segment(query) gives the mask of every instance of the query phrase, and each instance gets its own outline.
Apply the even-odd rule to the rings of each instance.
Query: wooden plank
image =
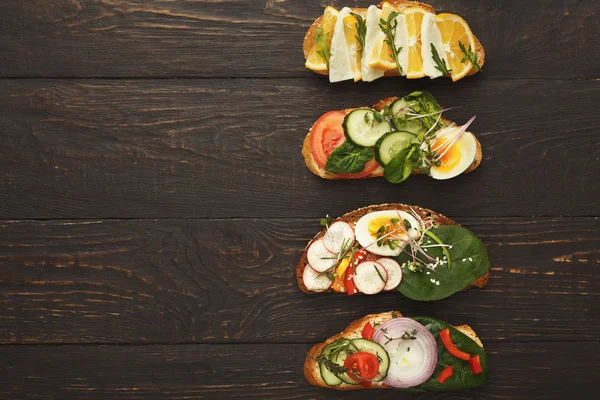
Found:
[[[307,242],[320,228],[316,219],[218,220],[4,221],[0,225],[0,343],[181,343],[305,342],[320,339],[344,328],[351,320],[364,314],[396,309],[409,315],[432,315],[454,324],[467,323],[473,325],[484,341],[495,340],[513,342],[534,340],[589,341],[600,337],[600,323],[597,318],[598,298],[600,224],[597,218],[505,218],[469,219],[459,218],[460,222],[474,231],[488,247],[493,266],[490,283],[482,290],[461,293],[439,302],[412,302],[392,292],[375,296],[306,295],[297,288],[293,271]],[[573,329],[584,320],[586,329]]]
[[[337,215],[359,206],[398,200],[431,208],[439,212],[465,216],[600,215],[600,188],[596,183],[600,168],[597,161],[600,141],[597,131],[600,121],[595,100],[600,93],[600,81],[546,81],[532,80],[520,82],[483,80],[460,92],[450,83],[411,84],[392,92],[387,83],[375,82],[367,93],[357,86],[325,87],[315,80],[226,80],[7,80],[0,82],[0,219],[73,218],[151,218],[318,217],[328,213]],[[436,181],[420,175],[397,187],[381,179],[329,182],[313,176],[304,165],[300,154],[302,141],[308,129],[324,111],[367,105],[393,94],[404,95],[415,89],[430,89],[444,106],[464,106],[447,114],[460,123],[477,114],[473,129],[483,144],[484,160],[477,172],[448,181]]]
[[[322,13],[324,2],[312,0],[251,0],[142,1],[136,0],[84,0],[41,3],[35,0],[4,0],[0,17],[0,76],[9,77],[243,77],[265,77],[300,76],[324,83],[305,69],[301,46],[307,28]],[[531,0],[526,2],[462,0],[429,0],[440,11],[450,12],[463,16],[486,48],[486,65],[483,77],[467,79],[469,85],[478,84],[481,78],[597,78],[600,61],[600,29],[597,23],[597,9],[591,1]],[[375,1],[361,0],[337,4],[367,6]]]
[[[190,345],[152,346],[0,346],[0,355],[4,361],[0,378],[0,397],[15,399],[206,399],[238,399],[247,398],[270,399],[371,399],[375,394],[378,399],[413,398],[408,392],[384,391],[339,392],[311,386],[305,381],[302,372],[302,365],[310,344],[286,345],[264,344],[260,345]],[[599,342],[577,343],[529,343],[494,342],[485,344],[490,356],[490,373],[485,386],[466,391],[452,392],[451,399],[556,399],[581,395],[585,398],[594,391],[597,368],[595,356],[600,350]]]

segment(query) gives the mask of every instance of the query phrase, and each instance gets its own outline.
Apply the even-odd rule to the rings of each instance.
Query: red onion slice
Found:
[[[408,388],[417,386],[428,380],[435,370],[438,357],[437,343],[431,332],[421,324],[414,320],[407,318],[395,318],[379,326],[371,339],[383,346],[390,356],[390,366],[386,378],[382,381],[387,385],[398,388]],[[416,337],[412,340],[408,338],[402,339],[402,335]]]

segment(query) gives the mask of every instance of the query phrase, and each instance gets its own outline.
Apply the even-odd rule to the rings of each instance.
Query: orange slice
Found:
[[[361,61],[360,50],[361,52],[360,43],[358,40],[358,19],[353,15],[349,15],[343,18],[344,32],[349,51],[351,63],[351,67],[355,82],[360,80],[362,78],[361,69]]]
[[[385,42],[386,36],[382,31],[374,44],[370,56],[368,65],[372,68],[376,68],[383,71],[393,70],[397,68],[397,65],[393,57],[392,48]],[[382,5],[382,10],[379,18],[384,21],[387,21],[391,13],[398,10],[393,6],[387,2]]]
[[[460,48],[459,41],[468,52],[469,46],[473,52],[476,52],[475,42],[474,37],[467,23],[460,17],[453,14],[443,13],[436,16],[436,23],[441,33],[443,46],[449,62],[449,69],[451,69],[451,77],[454,82],[466,76],[473,66],[469,60],[461,61],[465,55]]]
[[[427,11],[419,7],[409,7],[403,13],[406,18],[406,22],[408,33],[408,64],[406,70],[406,77],[409,79],[421,78],[425,76],[423,69],[423,61],[421,53],[421,27],[423,16]]]
[[[340,12],[333,7],[329,6],[325,8],[319,27],[322,29],[322,34],[327,36],[327,44],[330,48],[333,31],[336,22]],[[308,69],[315,71],[328,71],[327,61],[319,53],[321,47],[315,42],[308,55],[305,65]]]

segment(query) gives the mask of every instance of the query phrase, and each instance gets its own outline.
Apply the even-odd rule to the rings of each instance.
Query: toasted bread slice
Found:
[[[337,340],[343,338],[348,338],[352,339],[361,337],[361,331],[367,322],[374,324],[381,324],[393,318],[393,314],[397,317],[403,317],[398,311],[391,311],[377,314],[371,314],[354,321],[342,332],[329,338],[325,342],[314,345],[308,353],[304,363],[304,375],[308,382],[313,385],[323,387],[339,390],[350,390],[365,389],[362,386],[343,383],[338,386],[329,386],[322,379],[318,363],[316,359],[321,353],[324,347]],[[483,349],[483,344],[470,326],[466,325],[455,326],[455,328],[477,343]],[[382,388],[391,389],[392,387],[380,382],[372,382],[371,388]]]
[[[311,50],[315,44],[315,32],[320,25],[322,17],[320,15],[309,28],[304,38],[303,45],[303,51],[306,60]],[[397,8],[401,14],[404,9],[415,6],[418,6],[434,14],[436,13],[433,7],[427,4],[415,1],[401,0],[390,0],[386,1]],[[477,37],[473,34],[475,45],[475,52],[477,55],[477,61],[480,67],[483,67],[485,60],[485,54],[483,46]],[[352,8],[353,11],[364,17],[367,10],[363,8]],[[385,72],[385,76],[399,76],[399,71],[395,70]],[[468,76],[480,72],[473,66],[466,76]],[[323,71],[312,71],[322,75],[328,75],[328,70]],[[376,5],[381,8],[383,1]]]
[[[334,221],[342,221],[348,223],[353,227],[358,220],[363,216],[374,211],[391,210],[399,210],[408,212],[411,209],[418,213],[423,219],[430,218],[436,223],[441,226],[451,225],[460,226],[459,224],[445,216],[428,209],[424,208],[397,203],[386,204],[367,206],[345,214]],[[307,256],[307,249],[313,242],[322,238],[326,232],[325,228],[308,243],[302,256],[296,268],[296,277],[298,285],[302,291],[311,294],[323,292],[314,292],[309,290],[304,283],[303,279],[304,269],[307,268],[308,261]],[[489,271],[463,290],[474,288],[482,288],[487,284],[490,275]],[[343,287],[339,287],[334,285],[326,292],[333,292],[344,293]]]
[[[350,178],[346,175],[335,174],[328,171],[318,165],[312,153],[310,144],[312,132],[314,125],[314,123],[303,141],[302,153],[305,163],[312,173],[322,178],[331,180],[344,179],[356,179],[382,177],[384,173],[384,168],[380,166],[370,174],[367,176],[359,178]],[[481,162],[482,158],[482,149],[481,144],[475,136],[476,146],[476,152],[474,160],[464,173],[468,173],[471,172],[477,168]],[[381,100],[374,104],[373,108],[378,111],[383,111],[386,106],[394,102],[399,97],[390,97]],[[344,110],[346,114],[354,110],[356,108],[352,108]],[[448,119],[442,117],[442,121],[446,123],[451,123]],[[420,174],[419,170],[414,170],[412,174]]]

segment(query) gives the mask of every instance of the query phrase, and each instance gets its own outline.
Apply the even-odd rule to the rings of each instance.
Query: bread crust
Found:
[[[398,203],[388,203],[363,207],[345,214],[335,220],[350,223],[354,223],[363,216],[369,213],[376,211],[388,210],[393,209],[407,212],[411,209],[418,213],[423,218],[430,218],[436,223],[441,226],[460,226],[458,223],[441,214],[425,208]],[[326,232],[326,228],[323,228],[307,245],[303,254],[296,267],[296,278],[299,288],[307,294],[325,293],[323,292],[314,292],[309,290],[304,283],[303,278],[304,269],[306,268],[308,263],[307,254],[307,249],[313,242],[322,238]],[[490,273],[489,271],[474,282],[463,290],[468,290],[474,288],[483,288],[489,280]],[[333,289],[333,287],[324,292],[329,292],[344,293]]]
[[[382,177],[384,173],[384,168],[381,166],[368,175],[363,177],[352,177],[347,175],[331,173],[318,165],[312,153],[310,144],[313,130],[316,123],[316,120],[309,130],[303,142],[302,151],[302,155],[306,165],[312,173],[322,178],[330,180],[347,179],[360,179]],[[478,139],[474,136],[476,144],[476,153],[473,161],[469,167],[463,173],[469,173],[476,169],[480,164],[482,159],[482,146]],[[383,111],[384,107],[390,104],[399,97],[387,97],[389,98],[382,99],[373,105],[373,108],[378,111]],[[351,108],[343,110],[346,114],[356,109],[357,108]],[[453,122],[445,118],[442,118],[442,122],[449,123]],[[420,174],[420,170],[414,170],[413,175]]]
[[[303,45],[304,58],[307,59],[309,54],[315,43],[315,32],[322,20],[322,16],[320,16],[312,24],[307,31],[304,38]],[[398,9],[400,13],[405,9],[414,6],[418,6],[427,10],[431,13],[436,14],[435,9],[430,5],[421,2],[402,0],[389,0],[388,2]],[[483,46],[474,33],[475,51],[478,57],[477,61],[480,67],[483,67],[485,59],[485,54]],[[367,9],[363,8],[352,8],[352,10],[362,16],[366,16]],[[385,72],[384,76],[400,76],[399,71],[393,70]],[[466,75],[470,76],[480,71],[473,66]],[[322,71],[312,71],[321,75],[328,75],[328,70]],[[381,8],[384,2],[381,2],[376,5]]]
[[[392,311],[376,314],[370,314],[362,318],[353,321],[341,332],[329,338],[324,342],[314,345],[308,353],[304,363],[304,376],[309,383],[315,386],[324,387],[337,390],[355,390],[364,389],[364,387],[357,385],[351,385],[343,383],[339,386],[329,386],[321,379],[318,363],[316,359],[327,345],[341,338],[354,337],[360,337],[360,333],[367,322],[371,322],[376,321],[380,323],[385,322],[395,317],[402,317],[401,313],[397,311]],[[454,326],[458,330],[476,342],[479,346],[483,348],[483,344],[471,327],[467,325]],[[393,389],[393,388],[382,383],[372,383],[372,388]]]

